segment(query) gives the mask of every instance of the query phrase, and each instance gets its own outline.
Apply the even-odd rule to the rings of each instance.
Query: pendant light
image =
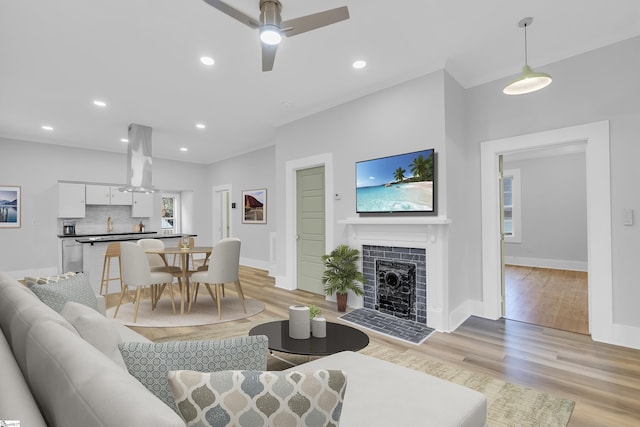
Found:
[[[553,81],[550,75],[546,73],[534,72],[527,63],[527,27],[532,24],[533,18],[527,17],[518,22],[518,26],[524,29],[524,40],[525,64],[522,71],[522,75],[507,85],[503,88],[503,93],[509,95],[518,95],[530,93],[541,89],[549,85]]]

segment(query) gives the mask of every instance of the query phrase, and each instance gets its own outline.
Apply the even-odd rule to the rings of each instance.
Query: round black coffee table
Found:
[[[308,339],[294,339],[289,337],[289,321],[287,320],[269,322],[256,326],[249,331],[249,335],[264,335],[268,337],[268,347],[271,351],[312,356],[325,356],[337,353],[343,351],[357,351],[367,346],[369,342],[369,338],[366,334],[355,328],[345,325],[331,322],[327,322],[326,327],[326,338],[321,338],[311,337]]]

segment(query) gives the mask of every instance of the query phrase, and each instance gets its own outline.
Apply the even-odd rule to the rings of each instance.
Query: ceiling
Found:
[[[394,84],[444,68],[465,88],[502,78],[506,82],[520,71],[523,65],[523,30],[516,25],[520,19],[531,15],[535,20],[528,30],[529,64],[536,70],[544,71],[544,65],[640,34],[640,2],[636,0],[539,0],[534,2],[519,0],[283,0],[282,20],[348,5],[351,19],[285,40],[279,46],[273,71],[262,73],[259,34],[199,0],[64,0],[3,0],[0,4],[0,137],[125,153],[128,123],[139,123],[153,128],[153,157],[208,164],[274,143],[275,129],[281,125]],[[257,18],[258,0],[227,0],[233,7]],[[357,71],[350,66],[355,59],[366,59],[368,66]],[[212,57],[216,64],[206,67],[198,61],[203,54]],[[104,100],[106,107],[93,106],[93,100]],[[195,128],[196,123],[206,124],[206,129]],[[54,127],[43,131],[42,125]]]

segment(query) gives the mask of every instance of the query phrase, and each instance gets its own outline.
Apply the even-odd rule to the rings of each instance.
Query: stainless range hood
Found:
[[[128,145],[127,166],[127,182],[128,186],[120,188],[119,191],[131,192],[152,193],[156,191],[152,185],[152,128],[147,126],[131,123],[128,129],[128,137],[129,141]]]

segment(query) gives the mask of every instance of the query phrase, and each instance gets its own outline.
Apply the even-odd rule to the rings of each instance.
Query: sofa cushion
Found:
[[[127,369],[119,349],[118,346],[122,341],[120,336],[110,321],[93,309],[77,302],[70,301],[64,307],[61,313],[62,317],[69,321],[84,340],[99,350],[113,361],[124,369]]]
[[[98,311],[98,305],[96,297],[91,287],[87,277],[81,272],[71,277],[61,281],[44,284],[32,284],[29,288],[46,304],[56,311],[61,312],[67,302],[72,301],[81,303]]]
[[[76,334],[57,324],[49,321],[43,321],[34,325],[27,334],[27,363],[29,374],[28,383],[49,426],[55,427],[80,426],[184,426],[184,421],[171,409],[158,399],[134,378],[114,363],[107,357]]]
[[[313,360],[289,370],[342,369],[349,375],[349,385],[346,391],[341,416],[341,425],[348,426],[386,427],[391,426],[421,426],[426,424],[441,427],[480,427],[486,425],[487,399],[485,395],[460,385],[408,368],[369,356],[348,351]]]
[[[303,426],[307,427],[338,426],[346,385],[346,375],[340,370],[319,370],[310,372],[296,371],[290,372],[230,371],[207,373],[188,371],[171,371],[167,377],[179,411],[188,426],[208,426],[217,427],[238,426],[242,427],[265,426]]]
[[[128,371],[143,384],[154,394],[177,412],[167,379],[168,372],[174,370],[189,370],[207,372],[236,369],[259,370],[266,370],[267,344],[267,338],[263,336],[250,336],[218,340],[192,341],[177,341],[161,343],[124,342],[119,346]]]
[[[4,334],[11,347],[16,360],[23,373],[27,376],[25,340],[27,333],[33,324],[41,321],[48,320],[58,323],[62,325],[69,330],[75,332],[73,326],[52,309],[43,303],[27,288],[14,281],[16,286],[9,286],[3,287],[0,291],[0,320]]]
[[[31,393],[28,385],[20,369],[15,360],[5,336],[0,331],[0,372],[2,387],[2,391],[0,394],[0,419],[7,420],[19,420],[22,426],[46,427],[46,424],[41,414],[37,404]]]

